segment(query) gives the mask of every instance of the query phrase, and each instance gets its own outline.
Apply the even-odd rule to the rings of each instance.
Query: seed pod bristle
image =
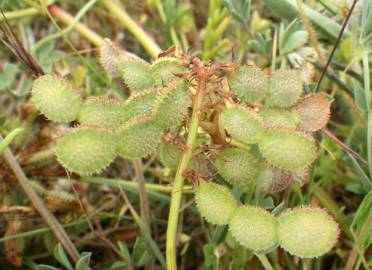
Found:
[[[159,87],[167,86],[170,83],[179,79],[178,75],[185,71],[186,67],[182,64],[184,63],[179,59],[174,57],[160,57],[153,62],[151,66],[151,71],[152,77],[155,82],[155,85]]]
[[[328,252],[336,244],[339,233],[339,229],[338,225],[326,211],[318,208],[303,207],[299,207],[292,210],[286,211],[278,217],[277,227],[279,242],[280,246],[291,254],[304,258],[312,258],[321,256]]]
[[[216,167],[218,172],[225,180],[234,185],[246,185],[254,183],[256,175],[258,171],[258,161],[254,157],[254,156],[247,151],[240,149],[228,148],[222,150],[219,154],[215,162]]]
[[[269,108],[264,110],[261,114],[262,117],[266,127],[279,127],[296,128],[299,122],[299,117],[298,113],[294,110],[290,110],[278,108]]]
[[[109,39],[105,38],[102,44],[99,49],[99,60],[101,64],[105,71],[111,75],[116,78],[121,76],[121,72],[120,69],[121,63],[130,59],[130,56],[128,55],[121,49]]]
[[[151,75],[150,66],[149,64],[143,61],[136,59],[131,59],[121,63],[120,67],[120,71],[124,82],[132,92],[137,92],[145,90],[154,87],[154,81]]]
[[[231,90],[243,101],[247,103],[257,103],[262,101],[269,87],[269,81],[266,75],[259,67],[253,66],[244,65],[236,68],[228,77],[228,82]]]
[[[77,117],[80,109],[81,103],[80,95],[68,81],[54,74],[47,74],[37,78],[33,83],[32,90],[32,101],[35,105],[37,109],[49,119],[55,122],[66,123],[75,120]]]
[[[195,201],[198,209],[200,213],[209,223],[217,225],[223,225],[228,224],[233,214],[237,207],[237,202],[228,188],[220,185],[208,182],[203,182],[195,188]]]
[[[301,132],[293,130],[281,129],[270,129],[266,131],[265,135],[259,145],[259,149],[265,159],[274,166],[280,169],[291,171],[304,168],[310,165],[317,157],[317,148],[313,140]]]
[[[191,103],[189,95],[187,86],[185,82],[181,80],[177,82],[169,84],[166,88],[163,88],[160,94],[157,98],[154,107],[153,113],[156,124],[160,126],[165,129],[166,128],[178,127],[182,122],[187,114],[189,107]]]
[[[88,126],[97,126],[115,129],[116,128],[125,123],[125,116],[127,113],[123,102],[121,102],[118,100],[103,98],[90,97],[84,102],[82,106],[79,114],[78,119],[81,125]]]
[[[224,127],[231,137],[232,138],[244,143],[250,144],[259,142],[262,138],[264,133],[263,122],[259,115],[252,110],[241,106],[237,106],[225,109],[222,115],[223,119]]]
[[[56,152],[58,161],[68,170],[83,175],[92,175],[90,174],[98,173],[107,167],[114,159],[117,153],[117,140],[114,133],[103,128],[93,127],[78,127],[70,130],[61,137],[57,139]]]
[[[252,206],[241,206],[236,209],[229,223],[229,229],[233,237],[243,246],[256,252],[264,252],[268,250],[277,245],[278,239],[276,231],[276,221],[274,217],[268,212],[260,208]]]
[[[330,113],[330,103],[325,95],[321,94],[311,94],[306,96],[299,100],[295,108],[298,113],[300,118],[299,129],[306,131],[315,131],[319,130],[325,126],[328,122]]]
[[[125,124],[119,128],[118,132],[119,148],[119,153],[122,157],[130,159],[135,159],[145,157],[149,155],[155,151],[161,140],[162,129],[155,124],[151,116],[145,115],[147,116],[140,116],[129,121]]]
[[[266,100],[268,106],[274,106],[286,108],[290,107],[296,103],[303,91],[303,83],[300,72],[297,70],[283,69],[279,70],[272,74],[270,85],[268,93]]]

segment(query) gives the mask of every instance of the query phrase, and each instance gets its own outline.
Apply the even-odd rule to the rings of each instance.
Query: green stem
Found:
[[[370,79],[368,52],[364,50],[362,58],[363,65],[364,85],[366,103],[368,107],[368,114],[367,135],[367,139],[368,159],[369,175],[372,180],[372,115],[371,96]]]
[[[72,30],[73,30],[76,25],[83,16],[94,6],[97,1],[98,0],[89,0],[81,9],[76,15],[71,23],[64,29],[63,30],[51,35],[44,38],[37,43],[34,48],[35,51],[39,48],[44,44],[52,40],[56,39],[65,35]]]
[[[186,143],[186,150],[183,154],[177,170],[174,182],[171,196],[171,200],[166,238],[166,252],[167,270],[177,270],[177,255],[176,251],[177,239],[177,227],[179,218],[179,214],[181,201],[184,182],[184,177],[183,175],[187,167],[192,156],[192,152],[197,134],[199,123],[199,116],[201,113],[201,109],[205,90],[206,86],[206,81],[205,76],[201,76],[199,81],[199,85],[197,95],[193,107],[192,117],[191,122],[189,127],[189,131]]]
[[[4,14],[5,16],[8,20],[15,19],[32,16],[36,15],[40,13],[38,9],[34,8],[28,8],[24,9],[15,11],[5,12]],[[1,17],[0,17],[0,22],[5,18]]]
[[[100,0],[112,14],[116,16],[119,21],[134,35],[151,56],[155,58],[162,51],[160,48],[150,36],[134,21],[120,4],[115,1],[111,0]]]
[[[274,270],[270,262],[266,256],[267,255],[261,254],[255,254],[258,259],[259,259],[265,270]]]

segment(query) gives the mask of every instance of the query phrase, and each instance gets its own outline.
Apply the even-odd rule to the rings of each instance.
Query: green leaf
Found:
[[[305,45],[308,39],[308,35],[307,31],[302,30],[294,32],[292,35],[291,34],[288,38],[288,39],[284,45],[283,43],[283,46],[281,50],[282,53],[289,53]]]
[[[141,238],[137,238],[134,246],[132,255],[134,262],[135,260],[136,265],[140,267],[145,265],[151,258],[152,257],[149,253],[145,244],[144,240]]]
[[[367,113],[368,109],[366,98],[364,93],[364,89],[361,87],[359,83],[358,83],[354,80],[352,80],[352,84],[354,92],[354,99],[357,106],[360,111],[364,113]]]
[[[62,269],[47,265],[40,264],[39,266],[38,264],[36,269],[39,270],[62,270]]]
[[[1,141],[0,142],[0,155],[4,152],[7,147],[11,144],[16,137],[22,130],[23,129],[17,128],[11,132]]]
[[[348,156],[349,156],[352,163],[352,165],[355,171],[358,175],[360,179],[363,189],[367,192],[370,190],[372,190],[372,181],[368,177],[360,166],[356,159],[350,154],[348,152]]]
[[[117,244],[122,255],[123,256],[129,261],[127,262],[131,262],[132,260],[132,258],[128,247],[126,243],[121,241],[120,240]]]
[[[16,76],[19,70],[17,66],[8,62],[5,62],[4,65],[2,73],[0,75],[0,91],[5,90],[11,86],[15,80],[16,78]]]
[[[77,263],[76,262],[75,270],[89,270],[89,266],[91,258],[92,253],[88,252],[84,252],[81,256]]]
[[[368,247],[372,242],[372,233],[371,235],[372,229],[372,191],[370,191],[364,198],[362,202],[358,208],[354,217],[351,227],[351,229],[356,236],[356,240],[358,244],[364,247]]]
[[[55,257],[57,261],[67,268],[69,270],[73,270],[73,268],[63,248],[61,244],[59,243],[54,249],[53,254],[54,252],[54,257]]]
[[[216,258],[214,252],[215,246],[212,244],[206,244],[203,246],[204,262],[205,267],[209,267],[207,268],[213,267],[214,262],[215,264]]]

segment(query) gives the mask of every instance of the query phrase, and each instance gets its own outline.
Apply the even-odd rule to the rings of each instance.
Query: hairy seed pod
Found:
[[[161,163],[166,167],[169,168],[173,169],[177,168],[182,156],[182,152],[179,145],[165,142],[161,144],[159,154]]]
[[[312,163],[317,158],[317,149],[313,140],[304,134],[298,131],[281,129],[269,129],[266,133],[259,145],[260,152],[267,161],[274,166],[280,169],[292,171],[306,167]]]
[[[292,210],[286,211],[278,217],[277,229],[280,246],[293,255],[305,258],[310,258],[322,256],[326,253],[336,244],[339,232],[338,224],[322,209],[306,207],[299,207]]]
[[[43,199],[48,209],[52,211],[62,211],[78,209],[79,207],[79,203],[75,197],[71,194],[67,192],[60,190],[53,190],[51,191],[45,192]]]
[[[82,127],[76,128],[70,130],[57,140],[56,151],[58,161],[68,170],[83,175],[90,175],[96,173],[98,173],[107,167],[114,159],[117,154],[117,140],[114,133],[106,129],[94,127]]]
[[[154,81],[151,76],[150,65],[143,61],[135,59],[131,59],[126,61],[121,64],[121,72],[124,82],[132,92],[137,92],[154,87]]]
[[[149,155],[154,152],[157,147],[160,143],[161,139],[162,129],[157,126],[154,122],[150,116],[141,116],[127,122],[127,123],[120,127],[118,131],[119,147],[119,153],[122,157],[130,159],[135,159],[145,157]]]
[[[35,105],[37,109],[49,119],[55,122],[66,123],[76,119],[80,110],[81,104],[80,96],[68,81],[56,75],[47,74],[37,78],[33,83],[32,90],[32,101]]]
[[[241,206],[236,209],[229,223],[229,228],[232,235],[241,245],[256,252],[264,252],[274,247],[277,243],[278,239],[276,231],[276,221],[274,217],[268,212],[260,208],[252,206]]]
[[[186,83],[183,81],[177,81],[179,82],[172,83],[162,90],[160,94],[157,98],[154,107],[154,111],[153,113],[156,124],[165,129],[166,128],[178,127],[186,116],[191,103],[188,93],[188,89]]]
[[[303,84],[300,72],[297,70],[278,70],[273,74],[271,79],[269,91],[266,99],[267,105],[281,107],[286,108],[290,107],[296,103],[303,91]]]
[[[160,89],[156,88],[152,88],[150,89],[144,90],[140,92],[134,93],[126,100],[125,105],[125,115],[123,118],[124,122],[125,122],[131,119],[141,116],[150,115],[152,112],[154,108],[157,97],[160,95]]]
[[[237,202],[228,188],[214,183],[202,182],[195,190],[195,201],[198,209],[201,215],[210,223],[217,225],[223,225],[228,224],[233,214],[237,207]]]
[[[263,122],[259,115],[257,115],[254,111],[244,107],[240,106],[235,106],[237,107],[228,108],[224,110],[222,117],[223,117],[224,127],[231,137],[232,138],[244,143],[250,144],[259,142],[262,138],[264,133]]]
[[[111,75],[116,78],[121,76],[121,74],[120,67],[122,63],[130,59],[130,56],[128,55],[116,45],[109,39],[105,38],[102,44],[99,49],[99,59],[101,64],[105,71]]]
[[[42,195],[46,192],[46,190],[43,185],[36,181],[32,180],[30,180],[29,183],[36,192],[37,194]]]
[[[269,108],[265,110],[261,113],[262,117],[266,127],[279,127],[296,128],[299,122],[299,117],[298,113],[294,110],[289,110],[278,108]]]
[[[269,81],[266,75],[259,67],[253,66],[244,65],[236,68],[228,77],[228,82],[231,90],[243,101],[247,103],[258,103],[262,101],[269,87]]]
[[[234,185],[247,185],[253,183],[255,180],[256,175],[258,171],[258,162],[252,154],[245,150],[239,149],[228,148],[222,150],[219,154],[216,160],[215,164],[218,172],[225,180]]]
[[[84,102],[82,106],[79,114],[78,119],[81,125],[88,126],[96,126],[110,128],[114,129],[120,126],[125,123],[126,107],[125,109],[124,103],[117,100],[101,98],[91,97]]]
[[[328,122],[330,114],[330,104],[325,95],[321,94],[310,94],[299,101],[294,109],[298,112],[300,118],[299,129],[306,131],[315,131],[319,130],[325,126]]]
[[[162,57],[157,59],[152,63],[151,68],[151,74],[156,86],[161,87],[165,86],[172,82],[176,81],[176,80],[180,77],[176,76],[186,71],[186,67],[183,64],[181,60],[174,57]]]

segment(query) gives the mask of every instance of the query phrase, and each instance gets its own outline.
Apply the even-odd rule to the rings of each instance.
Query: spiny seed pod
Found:
[[[308,168],[301,169],[293,171],[287,171],[278,169],[274,167],[269,166],[264,169],[260,170],[257,176],[257,181],[259,189],[260,187],[264,191],[268,193],[277,193],[282,191],[286,189],[291,183],[296,182],[301,186],[307,182],[308,174]]]
[[[219,154],[216,160],[215,164],[218,172],[225,180],[234,185],[246,185],[254,182],[256,175],[258,171],[258,162],[251,153],[245,150],[239,149],[228,148],[222,150]]]
[[[262,101],[269,87],[269,81],[265,73],[259,68],[255,66],[249,66],[245,65],[236,68],[228,77],[228,82],[231,90],[243,101],[249,103],[257,103]]]
[[[330,113],[330,104],[325,95],[321,94],[310,94],[299,101],[295,108],[298,113],[300,118],[299,129],[306,131],[315,131],[319,130],[325,126],[328,122]]]
[[[228,224],[233,214],[237,207],[237,202],[233,196],[229,189],[223,186],[212,183],[202,182],[195,190],[195,201],[198,209],[201,215],[210,223],[217,225],[223,225]]]
[[[106,129],[93,127],[82,127],[76,128],[70,130],[57,140],[56,151],[58,161],[67,169],[70,171],[78,173],[82,175],[90,175],[94,173],[98,173],[107,167],[114,159],[117,153],[117,140],[114,133]]]
[[[276,231],[276,221],[274,217],[268,212],[260,208],[255,207],[251,206],[241,206],[236,209],[229,223],[229,228],[232,235],[241,245],[256,252],[264,252],[274,247],[277,243],[278,239]]]
[[[118,131],[119,147],[119,153],[122,157],[130,159],[135,159],[144,157],[149,155],[154,152],[156,148],[160,143],[161,139],[162,129],[157,126],[154,122],[150,116],[141,116],[129,121],[121,127],[120,127]]]
[[[123,119],[124,122],[137,117],[151,114],[153,110],[155,103],[156,99],[159,95],[160,93],[160,89],[156,88],[152,88],[143,91],[132,94],[126,101],[125,104],[125,109],[126,113]]]
[[[130,59],[129,55],[128,55],[110,40],[106,38],[105,38],[102,44],[99,49],[99,59],[101,64],[105,71],[114,77],[120,77],[121,75],[120,67],[122,63]]]
[[[173,57],[162,57],[157,59],[152,63],[151,68],[151,73],[156,86],[161,87],[165,86],[179,78],[177,75],[181,74],[181,73],[186,71],[186,67],[183,64],[181,60]]]
[[[66,123],[75,120],[77,117],[80,109],[81,103],[80,97],[78,93],[69,82],[56,75],[47,74],[37,78],[33,83],[32,90],[32,101],[35,105],[37,109],[49,119],[56,122]]]
[[[232,138],[247,144],[257,143],[262,139],[264,131],[263,126],[263,122],[259,115],[250,109],[239,106],[235,106],[237,107],[228,108],[224,110],[222,117],[223,117],[224,127],[229,134]]]
[[[179,145],[165,142],[161,144],[160,149],[159,156],[160,154],[160,160],[165,167],[174,169],[177,168],[182,156],[182,152]]]
[[[278,217],[277,228],[279,243],[285,250],[294,255],[304,258],[311,258],[321,256],[329,251],[334,246],[337,241],[339,230],[338,225],[323,209],[304,207],[299,207],[285,212]]]
[[[269,129],[266,133],[259,145],[260,152],[267,161],[274,166],[280,169],[287,170],[294,170],[306,167],[312,163],[317,158],[317,149],[313,140],[308,137],[303,133],[291,130],[279,129]]]
[[[137,92],[142,91],[146,89],[154,87],[154,81],[151,76],[150,65],[143,61],[135,59],[131,59],[124,62],[120,65],[122,77],[124,82],[132,92]]]
[[[278,108],[269,108],[265,110],[261,113],[262,117],[266,127],[279,127],[296,128],[299,122],[299,117],[298,113],[294,110],[289,110]]]
[[[298,99],[303,91],[303,84],[299,70],[277,70],[272,76],[269,91],[266,100],[269,106],[274,106],[288,108],[295,104]]]
[[[69,193],[61,190],[51,190],[53,191],[49,191],[44,194],[44,200],[46,205],[49,210],[54,211],[77,209],[79,207],[79,203],[75,197]]]
[[[163,128],[178,127],[186,116],[191,102],[188,93],[188,89],[186,83],[183,81],[177,81],[179,82],[172,83],[162,90],[155,103],[153,113],[156,124]]]
[[[39,182],[32,180],[30,180],[29,183],[36,192],[37,194],[42,195],[46,192],[46,190]]]
[[[84,102],[82,106],[79,114],[78,119],[81,125],[90,126],[94,126],[105,127],[114,129],[125,123],[126,108],[124,107],[124,103],[117,100],[102,98],[90,97]]]

